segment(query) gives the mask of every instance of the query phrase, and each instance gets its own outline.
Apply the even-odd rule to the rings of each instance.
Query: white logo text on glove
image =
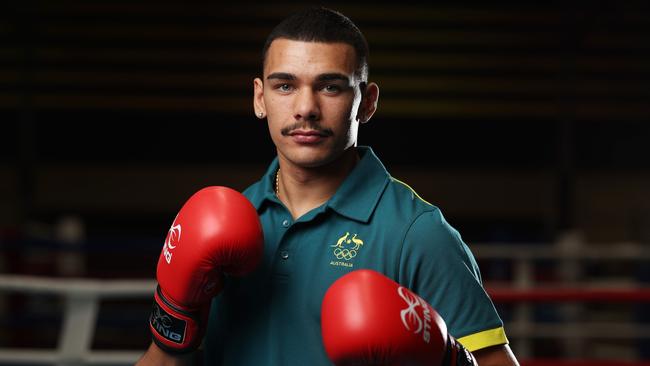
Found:
[[[400,312],[401,319],[406,329],[413,332],[415,334],[422,332],[422,338],[428,344],[430,340],[431,320],[432,322],[430,307],[424,300],[407,289],[401,286],[399,286],[397,291],[399,295],[406,303],[408,307]],[[421,316],[417,309],[420,308]]]
[[[167,263],[170,264],[172,258],[172,254],[171,250],[173,250],[178,244],[180,240],[181,236],[181,225],[179,224],[175,225],[173,223],[170,229],[169,229],[167,237],[165,241],[163,250],[163,254]]]

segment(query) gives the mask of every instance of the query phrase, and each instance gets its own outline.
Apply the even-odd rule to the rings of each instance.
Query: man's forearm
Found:
[[[152,342],[149,348],[136,364],[136,366],[189,366],[194,365],[194,360],[196,356],[197,352],[183,355],[173,355],[162,350]]]
[[[472,352],[479,366],[520,366],[516,358],[508,345],[503,345],[499,346],[490,347]]]

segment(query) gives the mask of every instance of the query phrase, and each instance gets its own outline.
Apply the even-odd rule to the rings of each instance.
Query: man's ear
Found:
[[[378,100],[379,94],[379,89],[377,83],[372,82],[364,86],[365,85],[361,85],[362,89],[362,98],[357,114],[356,119],[361,123],[366,123],[373,115],[377,109]]]
[[[255,114],[257,118],[262,119],[266,116],[266,110],[264,100],[264,88],[262,80],[259,78],[255,78],[253,83],[254,89],[253,103],[254,109]]]

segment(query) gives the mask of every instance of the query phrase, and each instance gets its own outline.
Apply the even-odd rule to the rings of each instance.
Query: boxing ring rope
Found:
[[[534,303],[580,303],[585,302],[637,304],[650,302],[650,288],[617,284],[597,287],[593,284],[586,285],[569,281],[564,287],[541,287],[535,283],[533,273],[534,266],[533,261],[540,259],[552,259],[560,263],[586,259],[605,260],[639,260],[650,259],[650,250],[643,246],[626,243],[604,247],[591,247],[583,251],[579,245],[563,243],[564,247],[535,245],[525,246],[517,245],[515,251],[511,245],[476,245],[471,247],[478,259],[511,259],[515,268],[512,286],[486,286],[495,303],[512,304],[524,310],[516,315],[514,320],[505,326],[509,337],[526,339],[532,335],[539,338],[573,338],[586,339],[595,337],[617,339],[650,339],[650,327],[636,324],[625,324],[610,322],[571,323],[571,328],[566,323],[550,324],[538,324],[530,321],[530,305]],[[90,345],[95,329],[99,303],[102,299],[142,298],[151,300],[155,285],[155,280],[103,280],[35,277],[31,276],[0,275],[0,292],[17,292],[29,294],[50,294],[64,297],[65,302],[64,315],[57,348],[53,350],[35,349],[14,349],[0,348],[0,364],[77,366],[82,365],[132,365],[145,350],[127,351],[92,351]],[[514,350],[523,366],[584,366],[588,365],[639,366],[650,366],[648,361],[555,360],[531,359],[527,354]]]
[[[516,339],[512,346],[519,359],[527,360],[526,365],[539,361],[533,359],[532,345],[534,339],[561,339],[566,348],[566,359],[577,360],[594,355],[595,350],[586,348],[586,340],[605,339],[632,341],[641,338],[648,339],[650,332],[648,328],[638,324],[609,322],[576,323],[572,322],[546,324],[533,322],[534,304],[543,303],[561,304],[566,319],[580,318],[584,311],[583,303],[592,302],[625,304],[648,303],[648,289],[640,287],[640,283],[635,278],[591,278],[583,272],[586,263],[631,263],[650,260],[650,246],[632,242],[615,242],[604,244],[586,243],[579,233],[567,232],[552,244],[532,244],[518,243],[510,245],[484,244],[470,246],[478,260],[508,260],[512,267],[512,281],[505,283],[485,283],[496,304],[512,305],[513,316],[506,324],[506,330],[511,339]],[[553,287],[544,286],[534,277],[539,260],[552,262],[558,275]],[[619,360],[604,362],[609,365],[650,365],[650,362],[623,363]],[[565,365],[558,360],[540,361],[534,365]],[[576,365],[591,364],[591,361],[576,361]]]
[[[151,298],[155,285],[154,280],[121,280],[113,281],[103,280],[42,278],[29,276],[19,276],[1,275],[0,280],[0,291],[18,292],[32,294],[50,294],[63,296],[66,300],[64,322],[60,333],[58,349],[50,351],[39,349],[0,349],[0,363],[9,362],[13,364],[76,365],[104,365],[133,364],[143,351],[90,351],[90,344],[94,331],[98,304],[101,299],[116,298]],[[496,303],[596,301],[601,302],[621,302],[625,303],[650,302],[650,289],[591,289],[569,288],[542,288],[523,290],[514,290],[510,288],[492,288],[487,290]],[[650,338],[650,327],[611,323],[587,323],[572,327],[571,336],[587,338],[591,336],[606,334],[610,337],[637,338]],[[567,331],[562,325],[541,324],[525,326],[510,324],[507,331],[513,337],[533,333],[539,337],[554,338],[561,330],[565,336]],[[527,366],[539,366],[626,365],[635,366],[650,365],[650,362],[592,361],[527,360],[521,363]]]
[[[552,287],[542,287],[523,290],[514,290],[510,288],[488,288],[488,292],[495,303],[560,303],[583,302],[612,303],[650,303],[650,288],[626,289],[595,289]],[[584,339],[593,338],[602,338],[605,333],[608,339],[637,339],[641,338],[650,339],[650,326],[643,326],[636,324],[627,324],[615,322],[572,322],[570,328],[562,324],[511,323],[507,325],[507,334],[512,337],[522,337],[533,334],[538,338],[556,338],[560,333],[563,337]],[[650,362],[641,364],[650,365]]]
[[[607,289],[595,289],[556,287],[541,287],[522,290],[514,290],[510,288],[497,288],[493,287],[487,290],[493,301],[499,303],[541,302],[588,302],[611,303],[621,303],[650,302],[650,288],[624,289],[617,288]]]
[[[540,359],[537,360],[528,360],[522,363],[521,362],[522,366],[646,366],[650,365],[650,362],[646,362],[640,361],[636,362],[632,361],[616,361],[612,360],[608,361],[597,361],[587,360],[567,361],[558,360],[550,359],[548,360]]]
[[[0,349],[0,363],[35,365],[77,366],[81,365],[125,365],[132,364],[142,355],[143,351],[90,351],[90,344],[94,334],[99,303],[100,299],[119,298],[152,298],[156,282],[152,280],[114,280],[62,279],[22,276],[0,275],[0,291],[18,292],[30,294],[50,294],[64,296],[65,302],[63,324],[60,332],[57,350],[29,349]]]

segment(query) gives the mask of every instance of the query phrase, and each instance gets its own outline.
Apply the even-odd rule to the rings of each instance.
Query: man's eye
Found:
[[[326,85],[323,89],[325,92],[332,93],[336,93],[341,91],[341,87],[337,85],[331,84],[330,85]]]
[[[291,85],[287,84],[280,84],[279,86],[278,84],[278,89],[284,92],[287,92],[291,90]]]

